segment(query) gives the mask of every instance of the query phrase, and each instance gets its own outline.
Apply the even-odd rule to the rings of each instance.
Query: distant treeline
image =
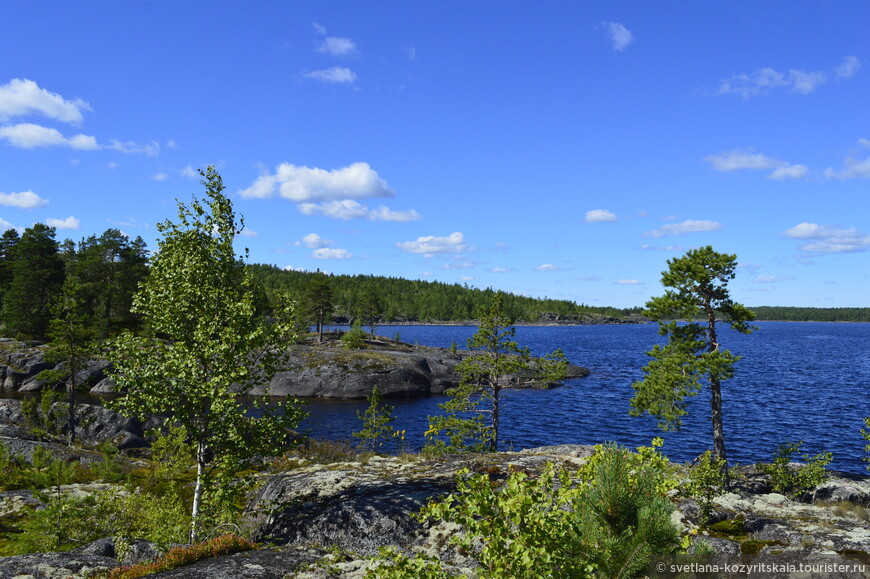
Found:
[[[787,307],[771,306],[761,306],[750,308],[755,312],[757,321],[806,321],[829,322],[870,322],[870,308],[861,308],[857,307],[847,308]]]
[[[489,306],[495,293],[493,289],[477,289],[465,285],[368,275],[328,275],[328,282],[334,302],[333,316],[338,320],[355,318],[374,301],[377,305],[380,322],[455,322],[473,320],[479,307]],[[557,321],[586,321],[604,316],[620,318],[640,313],[641,308],[622,309],[607,307],[594,307],[566,300],[538,299],[507,293],[504,306],[509,315],[520,322]],[[275,266],[258,264],[249,266],[268,296],[286,292],[293,296],[304,296],[315,273],[283,270]]]

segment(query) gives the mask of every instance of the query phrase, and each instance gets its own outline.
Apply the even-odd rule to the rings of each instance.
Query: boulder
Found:
[[[117,562],[114,558],[98,555],[70,552],[56,552],[52,553],[42,553],[4,557],[0,557],[0,577],[9,578],[20,577],[30,579],[84,579],[100,572],[105,572],[117,567]]]

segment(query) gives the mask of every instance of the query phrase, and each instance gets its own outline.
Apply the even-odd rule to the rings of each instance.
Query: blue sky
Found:
[[[637,306],[663,291],[658,280],[667,260],[703,244],[738,256],[740,267],[731,293],[746,305],[869,306],[870,65],[867,38],[870,4],[858,1],[718,2],[171,2],[166,0],[49,2],[34,0],[4,5],[0,39],[0,226],[24,228],[40,221],[58,227],[58,238],[80,239],[114,226],[156,248],[156,223],[175,216],[175,202],[203,192],[195,170],[214,163],[248,229],[239,244],[250,248],[250,262],[337,273],[363,273],[454,282],[598,305]]]

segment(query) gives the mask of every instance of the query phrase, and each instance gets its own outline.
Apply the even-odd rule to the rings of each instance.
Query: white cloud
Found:
[[[198,173],[190,164],[181,169],[179,174],[183,177],[193,179],[200,177]]]
[[[589,223],[598,222],[612,222],[617,220],[616,215],[609,211],[604,209],[595,209],[587,212],[585,218],[585,222]]]
[[[556,266],[553,264],[543,264],[537,267],[536,266],[536,271],[560,271],[561,269],[560,267]]]
[[[327,33],[327,29],[322,25],[318,23],[312,23],[312,25],[317,33],[321,35],[325,35]]]
[[[151,176],[152,179],[156,181],[165,181],[169,176],[168,174],[160,172]]]
[[[149,156],[159,156],[160,146],[156,141],[152,141],[149,143],[141,144],[130,141],[123,142],[116,139],[111,139],[109,143],[105,148],[119,151],[124,153],[133,154],[145,154]]]
[[[383,221],[406,222],[420,219],[420,214],[413,209],[406,211],[395,211],[381,205],[376,209],[371,209],[353,200],[348,199],[339,201],[331,201],[318,204],[312,203],[301,203],[298,210],[306,215],[321,215],[332,218],[346,220],[361,218],[365,218],[372,221]]]
[[[262,175],[247,189],[240,191],[241,196],[245,198],[268,198],[278,193],[281,197],[296,202],[308,202],[385,197],[394,197],[395,193],[381,177],[366,162],[357,162],[340,169],[328,170],[284,163],[278,166],[274,175]]]
[[[296,245],[304,245],[309,248],[316,249],[333,246],[336,242],[323,238],[315,233],[310,233],[303,237],[302,240],[296,242]]]
[[[704,157],[703,160],[710,163],[716,171],[727,172],[742,170],[772,170],[768,177],[774,180],[801,179],[807,176],[808,166],[798,164],[794,165],[768,156],[760,153],[756,153],[751,149],[729,151]]]
[[[738,170],[760,170],[773,169],[780,166],[782,162],[762,154],[752,152],[751,150],[736,150],[708,156],[702,160],[711,163],[716,170],[726,172]]]
[[[641,281],[634,279],[621,279],[616,282],[617,285],[640,285]]]
[[[412,46],[411,46],[407,48],[406,53],[409,61],[415,61],[416,59],[416,47]]]
[[[312,252],[311,257],[318,259],[350,259],[353,255],[345,249],[317,248]]]
[[[489,270],[492,273],[507,273],[513,270],[506,268],[498,267],[494,267]]]
[[[115,162],[110,162],[107,164],[107,168],[112,169],[116,169],[119,165],[119,163]]]
[[[240,233],[241,236],[248,237],[257,237],[258,233],[255,231],[247,227],[243,227],[242,231]]]
[[[169,139],[166,143],[166,147],[169,148],[173,148],[173,149],[178,147],[177,143],[173,140],[175,139]]]
[[[67,100],[60,95],[41,88],[34,81],[27,79],[13,79],[8,83],[0,86],[0,120],[6,120],[15,117],[37,114],[56,120],[69,123],[82,123],[83,117],[82,112],[92,110],[89,104],[81,99]]]
[[[48,201],[40,197],[32,191],[24,191],[26,192],[8,193],[0,193],[0,205],[10,206],[25,209],[32,209],[46,206]]]
[[[0,218],[0,230],[4,231],[4,232],[9,229],[19,229],[21,228],[17,228],[9,222],[2,218]]]
[[[312,71],[304,74],[305,77],[325,83],[332,84],[348,84],[356,81],[357,75],[351,69],[344,67],[330,67],[332,68]]]
[[[603,22],[601,25],[611,40],[613,49],[617,51],[623,51],[633,40],[633,36],[629,30],[622,24],[614,22]]]
[[[797,179],[801,179],[805,178],[808,172],[808,167],[801,164],[792,165],[787,163],[775,169],[769,176],[770,179],[775,180]]]
[[[354,42],[348,38],[334,37],[328,37],[323,40],[317,48],[318,52],[329,54],[335,56],[346,56],[352,54],[356,51],[356,46]]]
[[[851,56],[847,56],[840,65],[837,66],[834,71],[837,78],[846,79],[853,77],[859,69],[861,65],[861,61],[857,57]]]
[[[462,232],[455,232],[445,237],[428,236],[420,237],[415,241],[400,242],[395,245],[405,252],[429,255],[436,254],[453,254],[460,253],[466,249],[464,238]]]
[[[832,168],[827,168],[824,173],[826,178],[831,179],[845,180],[859,178],[865,178],[870,177],[870,157],[863,159],[857,159],[850,157],[844,160],[844,168],[840,170],[836,170]],[[864,147],[870,146],[870,142],[866,139],[859,139],[859,144]]]
[[[65,137],[57,130],[30,123],[22,123],[0,127],[0,139],[4,139],[12,145],[21,148],[30,149],[40,147],[67,147],[78,150],[98,150],[100,147],[93,136],[79,134],[69,138]]]
[[[784,231],[783,235],[793,239],[806,240],[811,242],[800,247],[801,251],[812,253],[843,253],[863,251],[870,249],[870,235],[863,234],[856,228],[842,228],[830,225],[821,225],[813,223],[804,222]]]
[[[720,82],[718,94],[737,94],[746,99],[755,96],[767,94],[772,90],[781,88],[802,94],[810,94],[828,81],[829,73],[825,71],[806,71],[798,69],[790,69],[786,72],[778,71],[772,68],[762,68],[750,74],[738,74]],[[852,78],[857,72],[861,64],[861,60],[853,56],[848,56],[831,71],[836,78],[845,79]]]
[[[293,271],[302,272],[306,271],[306,269],[302,267],[295,267],[291,265],[287,265],[282,268],[285,271]]]
[[[702,232],[717,231],[722,229],[722,225],[718,222],[707,220],[688,220],[678,223],[665,225],[661,228],[644,233],[643,235],[656,238],[666,236],[679,236],[687,233]]]
[[[59,230],[75,230],[79,229],[80,224],[79,220],[72,216],[70,216],[65,219],[48,218],[45,222],[49,227],[53,227]]]
[[[777,277],[770,275],[758,275],[755,280],[756,283],[773,283],[777,281]]]
[[[460,281],[465,281],[463,282],[472,281],[476,279],[477,278],[470,276],[460,276]]]

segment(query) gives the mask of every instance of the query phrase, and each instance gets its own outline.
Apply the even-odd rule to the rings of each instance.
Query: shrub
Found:
[[[343,334],[340,339],[344,347],[352,349],[361,349],[365,347],[366,334],[361,325],[360,321],[358,319],[354,321],[352,326],[349,331]]]
[[[726,477],[725,470],[727,462],[723,459],[717,459],[709,449],[700,458],[697,465],[689,470],[689,481],[685,486],[687,495],[697,501],[700,507],[702,523],[707,523],[713,511],[712,502],[713,498],[723,493],[726,487]]]
[[[421,511],[421,520],[447,520],[460,524],[465,531],[452,540],[476,558],[485,577],[588,577],[596,575],[611,577],[633,577],[645,570],[652,555],[673,552],[679,545],[678,532],[669,518],[673,507],[656,487],[663,478],[655,476],[653,467],[634,470],[627,451],[608,445],[599,453],[587,482],[577,485],[567,470],[558,470],[550,463],[535,479],[522,471],[511,472],[501,485],[494,485],[487,474],[470,475],[465,470],[457,481],[457,491],[440,502],[431,503]],[[420,568],[426,570],[426,576],[443,577],[430,569],[432,562],[419,557],[410,560],[387,553],[391,563],[371,571],[373,577],[414,577]]]
[[[826,466],[832,461],[832,453],[823,451],[811,457],[807,454],[802,455],[805,465],[794,468],[790,465],[793,459],[793,455],[801,449],[802,441],[780,445],[775,453],[773,463],[766,465],[758,465],[759,469],[770,476],[773,490],[793,497],[814,488],[823,482],[827,475]]]

